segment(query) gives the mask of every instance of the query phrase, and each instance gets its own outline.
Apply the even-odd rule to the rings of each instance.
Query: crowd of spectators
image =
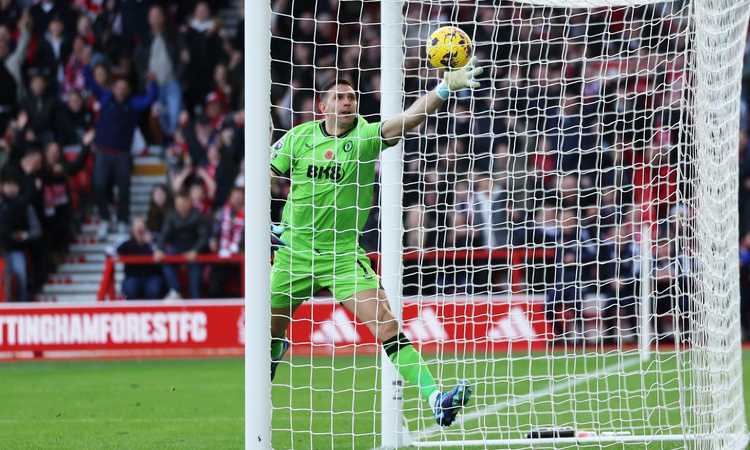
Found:
[[[241,230],[244,225],[241,166],[244,158],[243,127],[243,28],[241,17],[235,31],[229,31],[216,16],[218,9],[230,6],[226,0],[198,1],[118,0],[0,0],[0,206],[1,252],[6,261],[6,299],[31,301],[58,265],[63,263],[73,238],[90,217],[98,225],[97,238],[103,243],[129,233],[130,238],[116,248],[121,255],[150,255],[179,254],[192,261],[197,254],[215,252],[227,256],[244,251]],[[122,294],[127,298],[202,297],[210,294],[217,297],[239,294],[224,287],[239,283],[221,283],[231,274],[239,278],[238,268],[216,269],[190,262],[184,290],[177,265],[126,265]],[[169,167],[165,183],[155,187],[146,217],[130,216],[130,186],[133,174],[133,158],[141,155],[163,158]]]
[[[689,84],[685,71],[687,2],[584,11],[504,5],[425,5],[406,1],[406,104],[432,87],[439,74],[426,66],[421,46],[436,24],[457,23],[474,38],[479,63],[489,66],[480,88],[455,100],[404,141],[404,249],[551,248],[545,259],[529,262],[524,287],[545,297],[556,332],[615,334],[615,330],[633,330],[640,275],[640,238],[644,223],[653,223],[652,270],[657,325],[668,339],[672,328],[686,329],[690,323],[670,323],[669,316],[685,317],[691,308],[684,287],[690,280],[692,238],[681,224],[692,216],[690,136],[680,124],[691,122],[683,100]],[[66,253],[74,233],[92,213],[99,219],[99,238],[129,229],[130,239],[117,248],[122,255],[184,255],[188,261],[184,284],[178,266],[127,265],[122,292],[128,298],[223,296],[236,267],[199,265],[194,256],[209,250],[225,257],[242,251],[244,141],[242,24],[229,35],[215,16],[223,1],[91,0],[0,0],[0,237],[10,281],[6,283],[8,299],[31,300]],[[316,90],[336,76],[351,78],[360,93],[360,114],[377,121],[381,97],[378,3],[319,1],[313,10],[308,2],[273,1],[272,92],[275,139],[296,124],[316,118]],[[447,259],[416,262],[405,270],[405,294],[468,295],[507,292],[511,283],[503,256],[478,261],[459,251]],[[129,196],[133,157],[154,143],[162,149],[169,177],[151,192],[147,217],[131,217]],[[750,195],[740,195],[740,218],[743,312],[750,307]],[[740,192],[750,191],[747,97],[743,96],[740,160]],[[379,211],[374,208],[361,243],[369,250],[379,249]],[[272,186],[272,218],[277,222],[290,185],[280,181]],[[750,87],[750,64],[746,64],[745,87]]]
[[[560,336],[634,339],[640,275],[640,238],[645,225],[651,223],[653,296],[658,338],[671,340],[688,330],[691,305],[684,284],[689,282],[693,239],[684,223],[691,217],[694,195],[690,188],[692,149],[689,143],[690,112],[684,108],[687,89],[686,32],[689,3],[681,1],[633,8],[574,10],[515,5],[442,5],[405,2],[405,105],[429,90],[439,78],[438,72],[428,67],[422,49],[431,31],[447,22],[457,24],[474,39],[479,64],[487,67],[479,88],[454,100],[404,140],[404,250],[444,249],[457,251],[439,259],[424,258],[405,264],[404,293],[408,295],[485,295],[512,290],[507,248],[549,248],[541,259],[527,261],[523,290],[543,296],[555,332]],[[377,122],[381,97],[379,5],[356,2],[318,2],[316,7],[286,0],[273,1],[272,68],[275,140],[295,124],[317,118],[316,93],[334,77],[350,78],[359,92],[360,114]],[[379,212],[374,208],[361,243],[368,250],[379,249]],[[273,219],[278,221],[289,186],[281,181],[273,186]],[[465,250],[478,248],[495,250],[489,259]]]

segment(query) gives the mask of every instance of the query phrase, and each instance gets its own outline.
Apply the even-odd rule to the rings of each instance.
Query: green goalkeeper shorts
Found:
[[[379,288],[380,284],[378,276],[372,268],[370,261],[363,250],[359,247],[347,253],[320,252],[308,248],[302,251],[294,250],[287,246],[281,248],[276,252],[271,272],[271,308],[281,308],[296,307],[322,289],[328,289],[334,298],[340,301],[349,299],[355,294],[362,291]]]

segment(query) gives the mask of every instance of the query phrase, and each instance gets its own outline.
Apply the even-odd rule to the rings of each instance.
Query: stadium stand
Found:
[[[3,295],[8,302],[25,298],[38,301],[92,302],[97,298],[107,260],[130,234],[127,222],[132,218],[147,218],[148,239],[158,240],[161,224],[171,213],[172,186],[189,193],[210,231],[213,213],[221,209],[234,185],[237,164],[242,158],[242,113],[236,113],[242,103],[241,2],[224,0],[174,2],[158,1],[9,1],[0,3],[0,55],[4,62],[0,75],[3,94],[0,116],[2,133],[0,157],[2,180],[19,180],[22,200],[32,206],[41,223],[41,237],[4,246],[3,254],[7,259],[9,247],[26,248],[27,281],[6,270]],[[145,111],[132,116],[109,99],[111,95],[139,100],[137,96],[147,94],[151,79],[159,89],[152,89],[155,99],[130,104]],[[123,265],[112,265],[116,298],[122,298]],[[160,207],[149,204],[156,186],[170,186]],[[109,222],[102,219],[119,198],[126,201]],[[170,162],[180,166],[179,183],[167,176]],[[217,175],[234,172],[228,185],[214,181]],[[97,187],[101,211],[94,209]],[[19,267],[17,258],[4,267]],[[227,295],[214,286],[213,295]],[[210,197],[201,198],[203,189]]]
[[[100,290],[107,259],[128,235],[128,226],[107,228],[94,209],[92,178],[96,157],[108,151],[97,136],[89,154],[83,153],[82,139],[87,130],[101,127],[102,107],[86,86],[87,66],[97,83],[108,86],[112,80],[127,80],[135,94],[143,94],[150,78],[159,85],[158,101],[139,117],[131,148],[130,213],[143,218],[154,242],[171,212],[171,201],[177,191],[188,191],[194,208],[202,212],[207,224],[221,215],[235,185],[241,184],[244,153],[241,1],[25,1],[0,1],[0,130],[0,161],[3,177],[20,177],[23,197],[32,205],[42,224],[42,238],[28,243],[29,286],[18,286],[11,277],[4,282],[12,288],[7,300],[19,299],[18,291],[28,289],[29,298],[39,301],[92,301]],[[518,71],[543,49],[530,47],[521,55],[494,55],[502,61],[516,60],[519,65],[497,68],[495,89],[504,98],[491,105],[482,99],[454,119],[430,119],[424,139],[409,139],[405,153],[408,160],[404,180],[406,223],[432,225],[408,228],[404,241],[407,252],[424,246],[460,249],[544,243],[549,230],[544,227],[549,205],[580,195],[587,197],[595,186],[625,186],[623,197],[603,196],[603,207],[585,209],[579,217],[570,217],[570,226],[609,236],[628,236],[628,230],[589,227],[592,214],[635,214],[617,206],[640,203],[646,198],[660,199],[653,213],[657,218],[682,205],[674,204],[673,157],[669,150],[680,137],[669,131],[670,112],[662,114],[662,132],[649,137],[625,133],[602,136],[626,158],[665,159],[661,172],[639,171],[615,175],[612,180],[557,178],[549,173],[552,166],[584,166],[590,162],[574,151],[569,143],[591,135],[580,130],[618,122],[617,102],[661,102],[657,106],[669,111],[670,92],[663,89],[654,95],[652,80],[641,80],[634,92],[595,101],[607,112],[595,124],[567,116],[565,108],[577,108],[579,97],[596,98],[592,85],[565,89],[550,80],[570,78],[585,69],[573,62],[540,68],[537,79],[518,79]],[[274,36],[292,36],[292,40],[272,39],[273,119],[278,138],[290,127],[314,117],[314,90],[327,83],[331,74],[313,72],[313,67],[336,66],[359,87],[361,111],[368,119],[378,119],[379,61],[375,4],[321,2],[313,15],[306,2],[274,1]],[[746,64],[743,86],[740,182],[740,219],[743,319],[746,335],[750,327],[750,171],[747,92],[750,87],[750,64]],[[471,278],[454,266],[445,277],[427,283],[440,293],[474,290]],[[279,181],[273,188],[272,220],[278,222],[288,186]],[[426,147],[432,155],[451,154],[451,168],[425,163],[414,155]],[[377,251],[378,213],[372,214],[363,241],[368,250]],[[416,67],[408,66],[405,90],[410,99],[423,89]],[[497,279],[476,284],[501,291],[510,287],[505,275],[484,274]],[[546,150],[530,160],[508,151],[524,145]],[[505,120],[489,120],[490,111],[536,111],[524,119],[505,113]],[[534,142],[508,142],[532,128],[546,137]],[[54,232],[54,224],[68,213],[72,219],[71,234]],[[116,263],[112,277],[119,297],[124,265]],[[206,274],[202,289],[213,296],[221,294]],[[679,87],[680,69],[678,61],[669,73],[671,85]],[[420,42],[419,30],[407,27],[407,41]],[[153,39],[153,32],[163,18],[164,39]],[[468,156],[483,152],[477,166],[467,166]],[[514,224],[530,224],[528,233],[511,232]],[[105,200],[116,199],[107,175]],[[468,149],[467,133],[477,136],[479,144]],[[213,240],[221,239],[222,226],[212,225]],[[469,32],[480,37],[488,31],[479,26]],[[360,20],[364,25],[354,33],[347,29]],[[548,103],[510,104],[544,98]],[[588,30],[592,32],[624,33],[628,30]],[[420,58],[416,54],[407,54],[407,65]],[[358,43],[338,49],[355,35]],[[417,269],[407,261],[406,278]],[[292,23],[291,7],[302,20]],[[67,163],[54,162],[61,151]],[[420,290],[414,283],[405,282],[407,289]],[[583,148],[599,144],[583,139]],[[579,132],[552,134],[562,128]],[[664,284],[679,282],[678,273]],[[589,252],[583,249],[575,255],[586,258]],[[434,138],[438,134],[452,136],[447,140]],[[504,8],[509,21],[514,9]],[[337,21],[324,20],[335,12]],[[522,211],[538,211],[532,218]],[[547,48],[548,59],[557,49]],[[565,291],[564,282],[553,291]],[[643,189],[654,180],[656,188]],[[44,158],[33,156],[43,150]]]
[[[603,317],[611,329],[618,309],[632,310],[635,285],[614,287],[607,254],[627,255],[639,238],[632,225],[644,216],[659,224],[656,237],[666,243],[656,246],[653,270],[660,316],[676,302],[687,311],[689,299],[670,299],[667,293],[689,276],[689,255],[676,255],[674,241],[676,222],[691,210],[675,200],[686,189],[691,171],[689,158],[680,160],[680,144],[687,141],[675,125],[680,115],[679,94],[685,82],[684,60],[666,59],[658,77],[642,75],[653,63],[639,49],[676,49],[685,43],[665,36],[682,25],[660,15],[659,8],[604,9],[583,20],[584,14],[543,32],[519,7],[488,8],[456,7],[450,17],[437,17],[436,8],[414,6],[406,18],[405,104],[427,90],[422,45],[430,28],[424,23],[458,21],[479,44],[475,51],[481,61],[495,61],[489,77],[494,85],[479,88],[470,101],[455,104],[456,115],[430,117],[424,128],[404,141],[404,251],[432,249],[457,251],[445,260],[406,261],[404,286],[406,294],[443,295],[508,292],[512,284],[505,270],[476,271],[475,253],[464,249],[535,245],[558,246],[554,258],[543,261],[551,269],[537,279],[526,280],[528,290],[546,295],[557,331],[562,333],[570,316],[559,319],[558,310],[571,310],[564,303],[573,301],[577,315],[584,315],[585,298],[605,294]],[[352,79],[360,94],[360,112],[370,120],[378,120],[380,93],[377,4],[319,2],[314,12],[308,4],[281,0],[273,2],[272,61],[274,139],[280,139],[286,130],[315,116],[315,94],[335,76]],[[749,164],[743,161],[740,232],[743,237],[743,315],[747,334],[750,252]],[[747,162],[747,89],[750,85],[750,69],[745,70],[740,158]],[[378,211],[371,214],[363,244],[370,250],[378,250]],[[288,186],[279,180],[273,188],[274,206],[271,220],[278,221]],[[596,65],[597,55],[623,55],[618,59],[608,58],[609,66]],[[606,34],[617,48],[590,44]],[[580,82],[597,73],[608,73],[599,82]],[[636,35],[622,23],[643,24]],[[618,27],[606,29],[606,13],[620,16],[607,18]],[[492,41],[514,41],[514,45],[492,45]],[[567,248],[565,242],[585,244],[576,248]],[[689,174],[678,182],[677,172]],[[556,225],[556,211],[564,217]],[[676,268],[668,261],[682,261]],[[637,267],[630,267],[632,279]]]

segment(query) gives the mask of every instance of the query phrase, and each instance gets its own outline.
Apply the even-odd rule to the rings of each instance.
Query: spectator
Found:
[[[213,236],[210,242],[210,250],[223,258],[238,254],[244,250],[244,188],[236,187],[232,191],[226,205],[217,212],[214,222]],[[237,265],[218,264],[212,267],[209,283],[209,296],[213,298],[226,297],[226,284],[231,279],[239,280],[243,275]]]
[[[43,183],[41,170],[43,162],[42,150],[38,143],[32,142],[27,144],[26,148],[18,164],[17,168],[20,175],[20,197],[34,209],[37,220],[43,217],[44,211]],[[31,259],[31,265],[35,268],[29,279],[32,292],[37,292],[46,281],[49,273],[54,267],[49,257],[47,242],[50,234],[43,229],[40,238],[29,242],[28,247]]]
[[[435,244],[434,243],[431,234],[428,230],[432,227],[426,214],[423,207],[418,205],[409,207],[405,212],[404,217],[404,222],[403,245],[405,249],[414,250],[420,250],[431,247]]]
[[[224,204],[230,192],[235,186],[239,171],[243,167],[242,162],[244,155],[244,145],[243,134],[241,128],[230,127],[223,130],[220,135],[219,141],[216,146],[218,154],[218,161],[216,163],[210,147],[209,149],[207,170],[216,184],[216,192],[214,198],[214,206],[219,207]],[[216,165],[215,171],[211,175],[211,166],[215,163]],[[279,197],[274,196],[274,201]],[[280,181],[277,181],[276,187]]]
[[[39,72],[35,72],[31,75],[30,86],[30,91],[28,96],[22,104],[22,108],[28,117],[28,128],[34,134],[30,136],[31,140],[36,140],[42,143],[47,143],[54,139],[53,133],[55,109],[57,101],[53,95],[47,90],[47,76]]]
[[[599,256],[601,293],[609,299],[603,312],[604,328],[604,334],[612,336],[620,336],[626,341],[631,341],[635,338],[637,322],[636,311],[636,301],[638,294],[638,279],[640,275],[639,248],[635,241],[631,225],[621,225],[612,230],[599,251]]]
[[[170,191],[165,184],[160,183],[154,186],[150,194],[146,223],[146,227],[153,237],[158,241],[166,216],[173,210],[173,203]]]
[[[117,55],[124,50],[126,45],[122,35],[122,18],[119,9],[119,2],[115,1],[105,1],[101,12],[97,15],[93,25],[93,30],[96,37],[95,51],[112,56]]]
[[[221,40],[218,34],[218,24],[211,16],[209,5],[204,1],[199,1],[196,6],[192,17],[184,34],[186,49],[181,52],[181,62],[187,65],[186,71],[190,74],[186,88],[186,101],[189,111],[193,111],[196,106],[200,106],[212,88],[213,82],[214,69],[223,56]]]
[[[76,38],[82,38],[84,43],[89,46],[91,46],[95,44],[97,37],[93,30],[92,22],[89,16],[85,14],[81,14],[78,19],[76,26]]]
[[[221,160],[221,156],[219,144],[215,144],[208,147],[207,157],[207,161],[206,166],[202,168],[210,179],[215,182],[217,169],[218,169]],[[215,198],[213,195],[210,197]]]
[[[124,269],[125,276],[122,283],[122,292],[126,299],[130,300],[137,299],[144,299],[149,300],[162,298],[164,294],[164,283],[160,266],[155,264],[125,264]],[[130,238],[118,246],[116,251],[119,256],[150,256],[154,254],[154,250],[152,242],[152,235],[146,226],[146,222],[140,217],[135,217],[132,224]]]
[[[149,10],[154,1],[152,0],[120,0],[117,6],[119,9],[123,36],[126,40],[126,42],[130,42],[144,35],[148,32],[148,22],[147,18]]]
[[[526,242],[539,245],[554,244],[558,233],[557,218],[558,210],[552,203],[543,203],[541,207],[537,210],[533,219],[533,226],[529,228],[528,233],[530,235],[525,238]]]
[[[41,229],[35,210],[20,194],[20,181],[17,174],[10,170],[6,170],[2,175],[0,198],[0,241],[2,245],[3,256],[6,261],[6,289],[5,298],[11,301],[27,302],[29,298],[29,292],[27,283],[26,252],[30,250],[30,244],[41,236]],[[15,279],[18,288],[17,294],[13,295],[11,279]]]
[[[158,89],[153,77],[150,73],[148,89],[146,95],[130,97],[130,84],[124,79],[116,80],[111,91],[104,88],[94,80],[91,70],[87,67],[84,71],[87,87],[96,97],[100,104],[99,118],[96,127],[96,135],[95,142],[96,154],[93,178],[96,200],[101,221],[98,235],[100,239],[106,238],[110,225],[110,214],[108,201],[110,184],[114,183],[118,188],[117,203],[117,212],[118,228],[121,233],[125,231],[129,220],[130,206],[131,146],[138,119],[138,114],[148,109],[157,97]]]
[[[491,248],[504,247],[513,244],[509,224],[508,210],[506,206],[508,202],[507,193],[503,188],[501,183],[496,181],[488,174],[481,174],[475,183],[471,206],[473,221],[477,234],[479,244]]]
[[[226,109],[226,100],[221,93],[214,92],[210,92],[206,97],[204,105],[204,112],[203,116],[208,124],[210,125],[210,129],[214,136],[217,134],[224,124],[226,117],[227,110]]]
[[[13,51],[11,52],[12,46],[8,38],[0,39],[0,80],[0,132],[4,132],[8,124],[15,113],[19,101],[24,92],[23,81],[21,75],[21,65],[31,38],[31,20],[28,13],[24,13],[18,23],[18,27],[20,31],[20,35]]]
[[[93,79],[101,86],[109,86],[111,77],[109,72],[103,63],[97,63],[93,68]],[[84,66],[83,75],[84,73],[84,85],[87,87],[85,73],[86,75],[86,66]],[[101,106],[99,101],[96,101],[95,104],[96,109],[99,110]],[[87,52],[84,56],[87,58],[90,58],[90,56]],[[88,86],[87,89],[88,92]]]
[[[95,135],[92,129],[83,138],[83,147],[73,162],[69,162],[62,154],[61,146],[56,142],[48,143],[45,150],[42,173],[44,205],[44,215],[42,221],[45,230],[54,238],[50,240],[50,248],[56,260],[67,251],[67,247],[72,238],[73,211],[70,189],[68,184],[70,177],[74,176],[83,168],[90,153],[90,145]]]
[[[73,90],[67,94],[65,102],[58,106],[55,118],[55,139],[62,147],[79,144],[87,129],[91,127],[93,119],[91,112],[87,109],[81,96],[80,92]]]
[[[577,215],[573,210],[567,209],[562,211],[560,224],[555,237],[556,250],[555,255],[555,268],[553,281],[549,286],[546,296],[548,317],[552,322],[556,334],[567,339],[577,339],[576,335],[582,331],[581,316],[581,302],[585,290],[592,281],[592,265],[595,260],[597,251],[586,230],[580,228]]]
[[[474,271],[470,264],[466,264],[467,260],[464,256],[457,258],[452,258],[451,264],[446,267],[438,274],[437,281],[439,292],[443,294],[470,293],[472,290],[472,286]],[[446,230],[444,238],[444,244],[446,248],[453,249],[462,249],[474,247],[476,240],[476,233],[472,226],[468,212],[464,210],[457,209],[446,214],[446,221],[451,224]]]
[[[208,115],[203,115],[197,119],[191,122],[189,126],[182,131],[192,163],[197,166],[202,166],[208,163],[208,150],[211,145],[215,144],[219,137],[219,134],[211,119]],[[210,101],[207,106],[207,111],[212,108]]]
[[[225,114],[229,112],[230,100],[234,98],[232,80],[229,79],[229,70],[226,64],[221,63],[216,65],[214,72],[213,83],[213,90],[209,93],[207,98],[215,99],[216,102],[222,113]]]
[[[176,36],[167,29],[163,10],[160,6],[156,5],[151,7],[148,13],[148,20],[150,31],[140,43],[136,49],[135,58],[136,67],[139,74],[153,73],[159,89],[158,109],[162,131],[170,137],[176,132],[182,101],[182,93],[180,83],[183,68],[180,57],[181,45]]]
[[[73,91],[80,91],[84,90],[86,86],[85,82],[84,71],[86,65],[85,61],[91,60],[91,47],[82,36],[76,36],[73,42],[70,56],[66,61],[63,74],[62,87],[62,94],[68,94]]]
[[[174,157],[170,163],[168,162],[169,167],[168,174],[170,181],[170,185],[172,192],[178,192],[184,190],[187,186],[188,179],[194,174],[194,169],[191,156],[186,152],[182,152],[182,149],[178,146],[172,146],[168,153],[174,152]]]
[[[198,263],[194,262],[196,257],[206,246],[208,242],[208,227],[202,214],[192,207],[191,200],[188,194],[180,191],[175,198],[175,210],[167,216],[158,244],[158,248],[155,252],[156,261],[161,261],[165,254],[184,256],[188,262],[188,290],[190,298],[199,298],[201,291],[201,267]],[[164,275],[170,290],[167,296],[168,299],[180,299],[180,285],[176,265],[168,264],[164,266]]]
[[[203,174],[202,179],[197,179],[190,184],[188,188],[189,196],[190,196],[193,207],[205,216],[210,216],[212,209],[211,204],[212,206],[211,188],[207,186],[205,179],[212,183],[214,182],[206,175],[205,169],[199,167],[198,172]],[[213,189],[215,192],[215,187]]]
[[[50,23],[55,19],[61,19],[66,22],[70,19],[70,11],[68,8],[67,2],[61,2],[53,0],[42,0],[30,7],[30,13],[33,20],[34,33],[40,37],[48,28]],[[70,25],[66,23],[65,26]]]
[[[39,42],[37,51],[32,65],[49,81],[49,85],[52,91],[57,93],[64,80],[64,68],[72,51],[70,40],[64,34],[65,26],[61,17],[55,16],[50,20],[47,33]]]
[[[4,26],[10,28],[15,27],[20,18],[22,14],[21,10],[19,6],[15,0],[0,0],[0,26]]]
[[[675,243],[672,239],[665,238],[657,242],[653,249],[652,275],[654,280],[653,291],[655,326],[654,332],[657,340],[674,342],[679,338],[687,338],[690,325],[688,319],[690,313],[688,300],[685,295],[684,274],[687,265],[678,263]]]
[[[41,172],[43,161],[42,150],[38,143],[30,141],[27,145],[23,154],[18,162],[18,169],[20,169],[20,183],[21,195],[35,210],[37,217],[41,217],[43,210],[43,182],[41,176]]]

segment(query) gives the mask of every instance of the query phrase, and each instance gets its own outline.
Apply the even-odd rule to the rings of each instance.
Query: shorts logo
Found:
[[[343,149],[345,152],[349,152],[352,150],[353,146],[353,145],[352,141],[347,141],[344,145]]]

